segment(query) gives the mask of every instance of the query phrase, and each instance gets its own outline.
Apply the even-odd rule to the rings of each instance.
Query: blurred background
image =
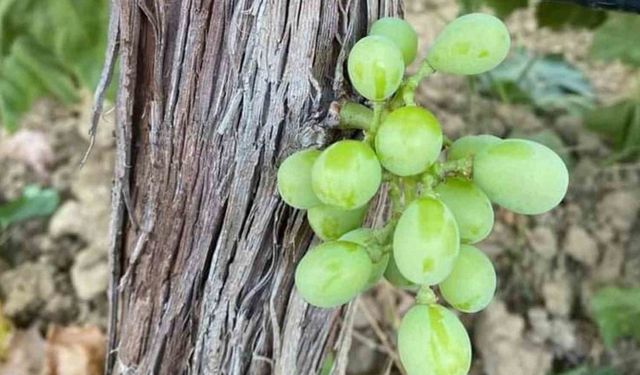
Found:
[[[417,101],[437,114],[449,138],[478,133],[534,139],[552,148],[563,157],[571,172],[570,192],[562,205],[549,213],[531,218],[498,210],[494,233],[478,245],[492,257],[499,273],[498,296],[485,312],[463,316],[474,345],[473,375],[640,375],[640,15],[599,11],[571,5],[521,0],[406,0],[406,19],[419,31],[422,55],[443,25],[460,14],[479,10],[494,13],[506,21],[512,34],[513,50],[507,61],[489,74],[469,78],[438,75],[428,78],[419,89]],[[103,61],[108,13],[106,0],[78,1],[1,0],[0,9],[0,375],[88,375],[101,374],[107,312],[107,241],[114,146],[112,104],[107,104],[92,153],[82,170],[78,167],[89,143],[88,126],[93,93]],[[357,301],[349,369],[351,375],[403,374],[396,366],[395,332],[403,313],[413,303],[410,294],[383,282]]]

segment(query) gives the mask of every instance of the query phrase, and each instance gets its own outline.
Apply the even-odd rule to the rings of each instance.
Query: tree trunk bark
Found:
[[[400,0],[123,0],[113,1],[107,62],[100,88],[105,88],[116,56],[120,59],[116,133],[117,155],[113,197],[110,300],[111,306],[107,374],[267,374],[302,375],[317,374],[327,354],[334,353],[333,373],[344,373],[346,350],[350,323],[344,319],[345,310],[322,310],[307,306],[292,289],[295,265],[313,240],[303,212],[286,208],[275,192],[276,165],[295,149],[324,144],[336,135],[326,124],[330,103],[349,91],[343,79],[344,60],[352,43],[366,32],[367,23],[383,15],[394,15],[400,11]],[[99,99],[95,114],[100,112]]]

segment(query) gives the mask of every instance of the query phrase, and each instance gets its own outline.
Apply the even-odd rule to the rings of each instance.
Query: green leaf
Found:
[[[582,72],[558,55],[537,56],[522,48],[518,48],[499,66],[494,70],[479,77],[481,91],[499,98],[506,102],[525,104],[530,104],[543,111],[555,111],[560,110],[575,114],[582,114],[584,110],[592,108],[595,97],[591,84]]]
[[[599,328],[602,339],[607,347],[612,347],[616,339],[623,337],[633,337],[640,342],[640,288],[633,288],[625,289],[613,287],[608,287],[598,291],[592,298],[591,303],[591,308],[593,316]]]
[[[524,8],[528,6],[528,0],[484,0],[487,6],[491,7],[495,13],[499,17],[504,18],[510,15],[511,13],[520,8]]]
[[[622,161],[631,160],[640,155],[640,102],[630,99],[628,99],[609,106],[595,109],[585,117],[585,126],[589,129],[600,134],[604,138],[611,142],[612,147],[616,151],[609,161]]]
[[[4,204],[0,206],[0,227],[5,228],[12,224],[38,217],[43,217],[52,214],[58,206],[60,199],[58,193],[52,189],[42,189],[35,185],[30,185],[24,188],[21,196],[17,199]]]
[[[536,17],[539,27],[548,27],[555,30],[559,30],[568,27],[593,29],[599,26],[605,22],[607,18],[607,12],[573,4],[544,1],[537,5],[536,10]]]
[[[619,60],[627,64],[634,66],[640,66],[640,48],[638,48],[637,36],[640,35],[640,20],[637,15],[631,14],[611,14],[608,20],[594,33],[594,37],[591,49],[591,54],[594,58],[608,61],[613,60]]]

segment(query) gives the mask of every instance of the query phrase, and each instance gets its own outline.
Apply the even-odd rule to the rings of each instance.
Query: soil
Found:
[[[581,119],[565,115],[557,116],[537,115],[528,107],[505,104],[470,94],[465,79],[437,74],[421,86],[416,100],[436,113],[450,139],[464,134],[487,133],[506,137],[513,129],[531,134],[548,129],[560,137],[573,161],[569,194],[561,206],[547,214],[533,217],[518,216],[497,208],[497,221],[492,235],[479,245],[493,260],[499,275],[498,293],[493,303],[483,313],[461,316],[471,334],[474,347],[473,375],[547,375],[584,365],[611,366],[621,375],[640,374],[640,348],[632,340],[622,340],[612,349],[605,349],[590,315],[589,304],[592,293],[604,285],[640,286],[640,165],[602,165],[610,151],[599,137],[583,129]],[[71,110],[49,100],[40,101],[23,120],[20,132],[25,141],[17,143],[5,134],[0,135],[0,150],[11,147],[12,153],[0,152],[0,203],[16,198],[26,184],[35,183],[57,189],[63,202],[52,217],[14,225],[0,235],[0,296],[4,315],[20,328],[36,327],[43,333],[51,323],[106,326],[107,305],[106,294],[108,273],[107,240],[114,146],[112,112],[104,116],[93,152],[82,169],[78,166],[88,145],[87,128],[91,99],[89,93],[81,104]],[[395,331],[402,315],[410,306],[414,297],[383,282],[359,299],[354,325],[349,374],[356,375],[400,373],[395,367]],[[514,13],[508,21],[515,45],[524,45],[540,53],[561,53],[587,73],[601,102],[609,104],[632,90],[631,70],[620,64],[588,61],[588,49],[592,35],[587,31],[554,32],[536,28],[532,9]],[[452,0],[423,1],[407,1],[407,19],[419,30],[422,54],[446,21],[454,18],[458,11]]]

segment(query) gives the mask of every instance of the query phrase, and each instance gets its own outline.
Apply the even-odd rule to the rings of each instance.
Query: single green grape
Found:
[[[526,140],[516,139],[508,139],[487,147],[475,156],[473,166],[473,180],[487,195],[491,201],[516,213],[532,215],[539,214],[549,211],[560,203],[566,194],[569,180],[567,168],[561,158],[549,148],[538,143]]]
[[[376,240],[374,236],[375,231],[373,229],[365,228],[361,228],[350,231],[339,238],[342,241],[352,242],[360,245],[366,248],[377,247],[377,249],[370,250],[370,255],[377,252],[380,256],[377,262],[372,262],[372,271],[365,287],[367,289],[373,286],[382,278],[390,258],[390,254],[381,254],[382,250]]]
[[[387,266],[384,272],[384,277],[388,282],[397,287],[403,289],[416,289],[418,286],[414,283],[410,281],[405,278],[397,267],[395,260],[392,255],[389,259]]]
[[[396,264],[402,275],[407,279],[417,284],[426,285],[438,284],[450,273],[459,251],[460,238],[457,224],[453,215],[446,205],[439,200],[429,197],[425,197],[416,200],[408,206],[399,219],[394,233],[393,246],[393,253]]]
[[[381,164],[389,171],[400,176],[409,176],[424,172],[438,157],[442,148],[443,136],[439,122],[432,113],[420,107],[412,106],[403,107],[392,112],[385,118],[378,130],[375,140],[376,151]]]
[[[482,310],[489,305],[494,296],[496,288],[496,274],[492,263],[488,257],[480,250],[473,246],[461,244],[460,254],[455,262],[454,267],[451,273],[439,286],[440,291],[444,299],[456,309],[466,313],[474,313]]]
[[[471,344],[469,336],[464,327],[456,315],[448,309],[436,304],[431,305],[415,305],[403,316],[398,332],[398,349],[401,361],[406,370],[408,375],[466,375],[470,369],[471,363]]]
[[[280,166],[277,173],[277,187],[280,195],[287,204],[298,209],[307,209],[313,207],[322,203],[315,194],[312,189],[311,176],[312,167],[321,153],[318,149],[306,149],[297,152],[291,155],[284,160]]]
[[[323,240],[335,240],[346,233],[361,226],[364,220],[368,207],[367,205],[351,210],[345,210],[327,205],[321,205],[310,208],[307,213],[309,223],[315,234]]]
[[[489,199],[483,191],[470,181],[460,178],[449,178],[437,186],[435,190],[440,200],[450,209],[454,216],[458,225],[461,241],[465,243],[475,243],[481,241],[489,235],[492,229],[494,222],[494,213],[493,208]]]
[[[502,21],[491,15],[479,13],[472,13],[460,17],[448,24],[437,37],[430,49],[427,56],[428,63],[437,71],[453,74],[466,75],[472,75],[486,72],[494,68],[502,62],[508,54],[511,42],[509,32]]]
[[[330,146],[320,154],[313,166],[311,176],[313,190],[318,198],[325,204],[348,210],[364,206],[376,193],[381,183],[382,173],[381,167],[374,151],[365,143],[352,140],[342,140]]]
[[[326,308],[335,307],[347,303],[363,290],[371,274],[372,264],[366,249],[362,246],[351,242],[341,241],[333,241],[324,243],[308,251],[298,264],[295,274],[295,284],[298,291],[305,301],[315,306]]]
[[[402,19],[393,17],[386,17],[378,20],[373,23],[370,30],[369,35],[375,35],[385,37],[391,40],[400,50],[402,54],[405,66],[407,66],[412,63],[416,56],[418,45],[418,38],[415,29],[406,21]]]
[[[387,38],[379,36],[373,35],[360,39],[353,47],[348,58],[348,71],[351,82],[354,88],[364,97],[372,101],[381,101],[390,97],[399,87],[402,81],[405,67],[402,54],[399,48]]]
[[[496,136],[485,134],[480,135],[474,135],[464,136],[454,141],[448,150],[447,155],[447,160],[456,160],[465,158],[469,156],[473,156],[483,149],[486,146],[500,142],[502,140]]]

